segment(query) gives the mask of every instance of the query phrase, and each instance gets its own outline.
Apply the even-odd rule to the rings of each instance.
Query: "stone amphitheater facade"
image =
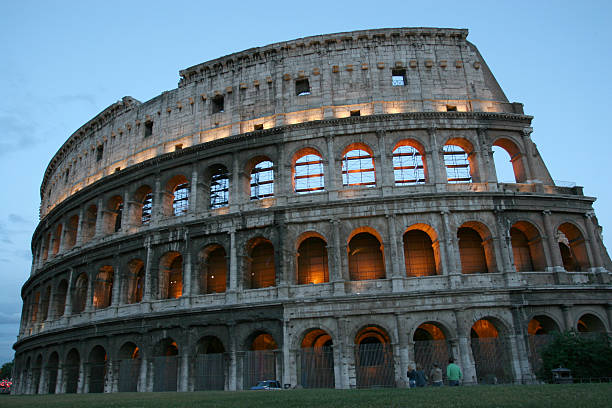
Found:
[[[584,196],[580,187],[556,186],[532,140],[531,116],[525,115],[521,104],[509,102],[476,47],[466,40],[467,29],[403,28],[360,31],[310,37],[247,50],[181,70],[179,86],[144,103],[125,96],[72,134],[49,163],[41,187],[40,222],[32,237],[32,274],[22,288],[23,312],[14,361],[17,393],[50,393],[227,389],[247,389],[258,380],[275,379],[288,386],[348,388],[378,386],[406,386],[407,367],[419,364],[426,369],[453,356],[463,370],[465,383],[501,382],[530,383],[540,362],[537,349],[550,331],[573,329],[582,332],[609,332],[612,327],[611,265],[592,206],[594,198]],[[511,161],[516,182],[506,184],[497,180],[493,147],[504,149]]]

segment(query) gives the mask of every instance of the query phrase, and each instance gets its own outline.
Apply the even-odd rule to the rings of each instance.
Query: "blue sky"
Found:
[[[449,27],[470,29],[468,39],[477,46],[510,100],[523,103],[527,114],[535,116],[533,137],[554,179],[582,184],[586,195],[598,197],[595,207],[608,247],[612,248],[612,193],[609,181],[612,170],[612,147],[609,123],[612,89],[612,6],[606,1],[482,1],[399,1],[375,2],[356,1],[261,2],[75,1],[24,1],[0,4],[0,163],[3,197],[0,204],[0,364],[12,358],[21,310],[20,288],[29,275],[31,262],[30,239],[38,220],[39,190],[44,171],[53,154],[76,129],[121,97],[129,95],[143,102],[177,86],[179,70],[223,55],[266,44],[318,34],[386,27]]]

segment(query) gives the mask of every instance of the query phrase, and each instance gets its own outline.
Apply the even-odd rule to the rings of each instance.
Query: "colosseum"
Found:
[[[277,380],[285,387],[323,388],[406,387],[406,369],[419,363],[427,372],[436,361],[443,365],[452,356],[464,370],[464,383],[531,383],[542,361],[539,352],[553,331],[608,332],[612,329],[612,267],[592,205],[595,198],[583,196],[582,187],[556,186],[532,140],[532,116],[524,115],[522,103],[510,103],[476,47],[466,40],[467,29],[398,28],[320,35],[246,50],[182,70],[178,87],[143,103],[129,96],[115,102],[71,135],[50,161],[41,184],[40,221],[32,237],[33,269],[22,289],[23,310],[14,363],[17,394],[58,393],[230,390],[248,389],[260,380]],[[498,181],[493,152],[496,148],[512,165],[515,181]]]

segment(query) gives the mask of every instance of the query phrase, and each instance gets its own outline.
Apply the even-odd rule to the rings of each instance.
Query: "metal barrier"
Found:
[[[102,393],[104,392],[106,372],[106,362],[99,362],[97,363],[87,363],[89,375],[89,393]]]
[[[471,338],[471,344],[478,384],[489,384],[512,383],[513,378],[509,354],[509,345],[507,340],[503,337],[496,337],[492,338]]]
[[[153,386],[153,392],[172,391],[177,391],[178,356],[158,356],[152,358],[154,371]]]
[[[66,393],[76,393],[78,388],[79,374],[79,365],[67,365],[69,364],[63,366],[63,370],[65,381],[65,387]]]
[[[451,349],[450,342],[446,340],[433,340],[429,341],[414,341],[414,349],[415,363],[423,368],[428,377],[434,363],[438,363],[443,372],[446,365],[451,354]]]
[[[300,385],[305,388],[335,388],[334,367],[334,361],[333,350],[328,347],[317,348],[303,348],[298,352],[299,356],[300,370]]]
[[[258,381],[265,380],[276,380],[276,361],[278,351],[272,351],[264,350],[262,351],[250,351],[244,352],[243,359],[244,376],[243,387],[245,390],[257,384]]]
[[[140,371],[141,361],[140,359],[127,359],[119,361],[119,371],[118,388],[119,392],[136,392],[138,388],[138,383]]]
[[[384,344],[361,344],[356,347],[355,366],[357,385],[358,388],[382,387],[394,387],[395,385],[393,356],[391,346]]]
[[[220,353],[216,353],[214,354],[200,354],[196,357],[195,366],[195,381],[194,388],[196,391],[211,390],[225,390],[225,371],[226,367],[224,354]]]

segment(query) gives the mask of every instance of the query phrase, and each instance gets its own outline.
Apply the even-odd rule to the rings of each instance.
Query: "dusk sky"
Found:
[[[612,248],[612,193],[609,180],[612,174],[612,149],[610,123],[612,100],[612,3],[605,1],[430,1],[319,1],[295,2],[251,1],[247,2],[203,1],[198,2],[140,1],[24,1],[3,1],[0,10],[0,158],[3,198],[0,203],[0,365],[13,358],[12,344],[16,341],[22,305],[20,289],[29,276],[31,264],[30,240],[37,224],[42,176],[51,158],[72,133],[111,104],[128,95],[143,102],[177,86],[179,70],[238,51],[306,36],[364,29],[396,27],[448,27],[469,29],[468,40],[476,45],[511,102],[523,102],[525,113],[534,116],[532,136],[554,180],[583,185],[585,195],[597,197],[595,208],[608,248]]]

